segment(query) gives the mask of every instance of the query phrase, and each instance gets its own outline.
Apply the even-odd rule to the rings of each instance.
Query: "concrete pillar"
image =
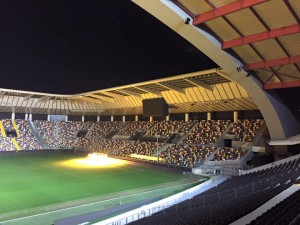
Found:
[[[166,117],[166,121],[169,121],[170,118],[168,114]]]
[[[125,123],[126,119],[124,114],[122,117],[122,122]]]
[[[185,113],[185,122],[188,122],[189,120],[189,113]]]
[[[28,120],[28,113],[26,113],[25,116],[25,120]]]
[[[48,114],[47,117],[47,121],[50,121],[50,114]]]
[[[15,112],[12,112],[11,116],[11,120],[14,121],[15,119]]]
[[[233,113],[233,121],[234,123],[238,123],[238,113],[239,112],[235,111]]]
[[[207,120],[211,120],[211,112],[207,112]]]
[[[114,121],[114,116],[112,114],[111,119],[111,121]]]
[[[138,115],[135,115],[135,121],[138,121]]]
[[[68,120],[68,115],[66,115],[65,118],[65,122],[69,121]]]
[[[150,116],[150,117],[149,121],[152,122],[153,122],[153,116]]]
[[[100,120],[100,116],[97,116],[97,122],[101,121]]]
[[[32,121],[32,114],[30,112],[29,116],[29,120]]]
[[[85,117],[86,116],[82,115],[82,122],[85,122]]]

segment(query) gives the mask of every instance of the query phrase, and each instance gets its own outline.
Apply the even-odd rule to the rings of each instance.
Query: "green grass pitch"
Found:
[[[16,153],[9,155],[4,155],[0,156],[0,218],[7,213],[23,210],[34,209],[40,207],[49,206],[88,198],[120,192],[127,190],[149,187],[160,184],[177,181],[181,179],[178,174],[173,174],[133,164],[127,164],[118,166],[106,167],[93,167],[85,166],[77,167],[76,163],[66,166],[63,162],[73,161],[83,157],[75,154],[57,153],[35,154],[22,154]]]

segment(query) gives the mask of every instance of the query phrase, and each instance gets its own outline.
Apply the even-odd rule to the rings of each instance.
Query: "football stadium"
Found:
[[[117,86],[73,94],[62,94],[10,89],[0,86],[0,178],[0,225],[87,225],[91,224],[116,225],[134,224],[165,225],[186,224],[221,225],[300,224],[300,43],[300,0],[295,0],[131,0],[142,10],[188,42],[218,65],[214,68]]]

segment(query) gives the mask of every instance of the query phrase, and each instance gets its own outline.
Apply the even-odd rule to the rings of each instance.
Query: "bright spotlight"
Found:
[[[63,162],[62,164],[65,166],[71,167],[90,168],[109,167],[115,167],[117,166],[126,164],[127,163],[123,160],[113,158],[109,158],[106,154],[98,153],[92,153],[87,155],[87,157],[68,160]]]

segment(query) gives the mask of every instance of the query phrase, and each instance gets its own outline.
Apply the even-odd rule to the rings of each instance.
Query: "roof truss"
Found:
[[[212,89],[210,85],[204,82],[202,82],[194,78],[190,77],[188,78],[185,79],[185,80],[195,85],[203,88],[207,90],[212,91]]]
[[[136,88],[146,92],[148,92],[160,97],[162,97],[162,95],[160,91],[157,91],[146,87],[142,87],[141,86],[137,87],[134,88]]]
[[[216,8],[206,12],[195,16],[193,24],[196,25],[200,24],[213,19],[224,16],[231,13],[247,8],[248,8],[255,5],[269,1],[270,0],[238,0],[236,1],[235,1],[226,5]]]
[[[264,84],[264,89],[267,90],[274,89],[289,88],[296,87],[300,87],[300,80],[294,80],[294,81],[278,82],[269,82]]]
[[[124,93],[131,96],[134,96],[138,98],[142,99],[142,98],[141,94],[136,93],[128,90],[125,90],[121,89],[123,90],[117,89],[118,92]]]
[[[182,94],[185,94],[185,90],[182,88],[176,86],[172,84],[165,82],[158,82],[160,83],[156,83],[158,84],[174,91],[178,92]]]
[[[225,49],[247,44],[259,41],[270,39],[282,36],[298,33],[300,32],[300,25],[298,24],[293,24],[293,25],[282,27],[268,31],[263,32],[250,35],[222,42],[222,48]]]
[[[52,96],[44,96],[40,98],[39,98],[37,102],[37,103],[49,100]]]
[[[112,98],[107,97],[99,95],[93,94],[88,94],[88,96],[90,96],[94,98],[102,100],[108,102],[113,103],[114,101],[114,99]]]
[[[300,55],[296,55],[298,56],[294,56],[281,58],[269,60],[267,60],[256,62],[246,64],[245,67],[246,70],[250,70],[262,68],[277,66],[299,63],[300,61]]]
[[[83,96],[81,96],[79,97],[74,98],[71,100],[80,101],[88,102],[92,103],[97,104],[101,104],[104,103],[100,100],[98,100],[96,99]]]

